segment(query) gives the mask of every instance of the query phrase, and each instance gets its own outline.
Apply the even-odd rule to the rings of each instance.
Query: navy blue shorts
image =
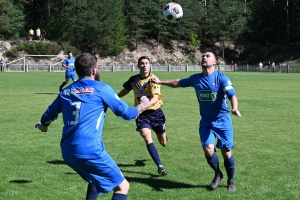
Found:
[[[156,110],[147,110],[142,112],[136,120],[137,131],[139,131],[139,129],[146,128],[152,129],[156,134],[161,134],[165,133],[165,120],[166,122],[165,116],[162,110],[160,108]]]

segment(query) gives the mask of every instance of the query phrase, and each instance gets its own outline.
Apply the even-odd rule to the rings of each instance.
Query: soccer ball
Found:
[[[174,2],[170,2],[172,3],[169,3],[164,7],[163,12],[164,18],[168,21],[172,23],[174,23],[181,19],[183,15],[183,10],[180,4]]]

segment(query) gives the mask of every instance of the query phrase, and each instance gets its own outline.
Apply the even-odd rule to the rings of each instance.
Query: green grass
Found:
[[[154,137],[154,141],[169,175],[165,177],[158,177],[156,168],[147,151],[143,140],[135,130],[135,121],[125,121],[117,117],[109,110],[106,119],[103,137],[107,150],[119,165],[125,176],[131,184],[129,199],[135,200],[152,199],[160,200],[233,199],[300,199],[300,147],[299,143],[300,117],[300,99],[299,74],[267,73],[237,73],[232,72],[226,74],[231,78],[238,96],[240,110],[243,118],[233,117],[235,133],[235,147],[233,151],[236,161],[236,172],[235,179],[237,190],[234,194],[226,191],[226,179],[221,181],[221,186],[214,191],[209,191],[207,187],[214,175],[207,163],[201,149],[198,133],[199,115],[199,110],[193,88],[174,88],[162,87],[164,104],[163,109],[167,118],[167,132],[170,144],[165,148],[161,147]],[[67,200],[84,199],[87,185],[74,171],[64,164],[61,156],[59,147],[62,125],[61,115],[49,128],[48,133],[42,133],[34,129],[34,125],[57,95],[59,86],[64,78],[64,73],[40,73],[0,73],[0,175],[0,199],[6,200],[59,199]],[[117,92],[122,88],[122,84],[134,73],[107,72],[101,74],[101,80],[112,86]],[[155,72],[160,79],[169,79],[187,77],[194,72]],[[123,98],[128,104],[132,105],[134,97],[131,93]],[[99,199],[111,199],[112,192],[105,195],[100,195]],[[225,172],[222,159],[220,159],[221,169]],[[220,151],[216,151],[220,158]]]

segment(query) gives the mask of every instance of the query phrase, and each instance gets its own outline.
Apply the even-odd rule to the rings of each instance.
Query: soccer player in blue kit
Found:
[[[156,134],[158,140],[164,148],[167,144],[167,140],[165,124],[166,119],[164,114],[161,108],[163,106],[162,93],[161,95],[160,85],[159,85],[150,81],[152,78],[156,77],[151,71],[151,66],[149,57],[143,56],[138,59],[138,66],[140,73],[136,75],[132,76],[123,84],[123,88],[118,94],[119,97],[122,97],[126,95],[132,90],[134,94],[134,104],[137,105],[141,96],[147,96],[150,101],[150,106],[142,113],[139,116],[136,120],[136,129],[140,134],[143,138],[146,144],[146,147],[151,157],[157,166],[159,175],[166,176],[168,173],[162,164],[159,154],[153,142],[151,131],[153,130]]]
[[[188,78],[169,80],[162,81],[157,78],[151,80],[161,85],[165,85],[171,87],[194,87],[199,104],[201,118],[199,131],[201,143],[208,163],[215,173],[215,175],[210,185],[211,189],[216,189],[218,186],[221,179],[223,179],[223,174],[219,167],[219,160],[215,150],[215,140],[218,139],[217,142],[216,147],[220,149],[222,154],[227,175],[227,189],[233,192],[237,189],[234,184],[234,173],[235,165],[234,158],[232,154],[233,142],[233,127],[229,109],[227,103],[227,99],[229,99],[231,103],[231,113],[241,118],[241,114],[238,108],[238,102],[234,88],[229,78],[225,75],[215,69],[217,62],[217,57],[215,53],[211,52],[206,52],[202,58],[202,73],[193,74]]]
[[[73,81],[74,83],[76,80],[76,74],[75,70],[74,65],[76,59],[73,56],[72,52],[68,52],[68,57],[64,59],[63,63],[62,61],[62,66],[66,69],[65,74],[65,81],[63,82],[62,83],[59,88],[59,91],[62,91],[62,88],[67,84],[70,79],[70,77]]]
[[[140,98],[140,103],[133,107],[129,107],[125,102],[121,100],[112,88],[108,85],[99,81],[99,75],[97,67],[97,58],[92,54],[88,53],[84,53],[77,57],[75,64],[76,72],[79,76],[79,80],[62,90],[57,97],[42,116],[40,122],[34,126],[43,132],[47,132],[49,124],[58,118],[58,114],[62,112],[63,121],[64,125],[60,144],[61,148],[62,156],[66,164],[76,171],[84,180],[88,182],[88,187],[86,197],[87,200],[96,200],[99,194],[107,193],[112,190],[114,191],[112,198],[114,200],[126,200],[129,189],[129,184],[121,172],[118,166],[106,151],[102,138],[102,131],[104,124],[106,112],[109,107],[116,116],[120,116],[126,120],[130,120],[135,118],[145,109],[149,106],[149,102],[148,98],[144,96]]]

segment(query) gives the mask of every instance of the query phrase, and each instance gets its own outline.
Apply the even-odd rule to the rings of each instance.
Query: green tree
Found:
[[[23,6],[21,2],[16,1],[4,0],[0,0],[0,39],[5,39],[16,38],[20,37],[20,35],[24,34],[25,15],[23,13]]]

